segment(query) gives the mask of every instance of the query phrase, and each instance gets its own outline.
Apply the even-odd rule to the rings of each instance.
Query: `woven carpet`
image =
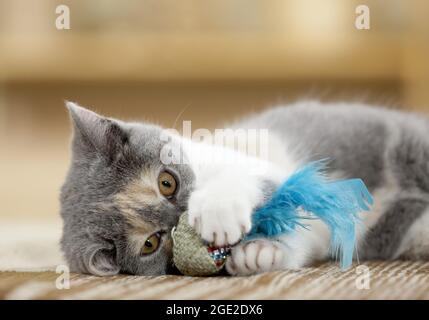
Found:
[[[57,289],[60,274],[55,273],[56,266],[64,264],[58,244],[61,233],[61,222],[34,221],[28,222],[2,220],[0,224],[0,299],[429,299],[429,262],[373,262],[351,268],[345,272],[340,271],[337,264],[326,264],[297,271],[286,271],[269,273],[248,277],[223,277],[197,278],[178,276],[149,277],[120,275],[112,277],[100,277],[78,274],[70,274],[70,289]]]
[[[325,264],[312,268],[307,268],[297,271],[286,271],[269,273],[248,277],[216,277],[204,278],[176,276],[166,276],[152,277],[121,275],[110,277],[100,277],[77,274],[70,274],[70,289],[57,289],[56,285],[59,274],[52,272],[0,272],[0,299],[7,299],[429,299],[429,262],[396,262],[372,262],[364,265],[369,268],[355,266],[347,271],[343,272],[339,270],[336,264]]]

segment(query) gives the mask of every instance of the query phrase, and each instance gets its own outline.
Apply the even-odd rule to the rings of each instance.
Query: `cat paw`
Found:
[[[238,276],[251,275],[265,272],[274,271],[282,269],[283,263],[285,256],[284,251],[281,244],[275,241],[263,239],[257,239],[240,244],[232,248],[231,254],[226,263],[226,269],[229,274]]]
[[[251,229],[251,225],[252,203],[244,195],[231,192],[224,192],[225,186],[221,186],[221,188],[217,190],[210,188],[194,191],[189,199],[188,210],[189,223],[204,240],[217,246],[233,245],[239,242]]]

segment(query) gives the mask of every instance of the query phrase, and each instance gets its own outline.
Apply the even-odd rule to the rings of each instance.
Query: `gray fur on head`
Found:
[[[160,151],[166,142],[160,139],[162,128],[153,125],[137,123],[126,123],[100,116],[73,103],[66,102],[73,125],[72,156],[70,169],[61,191],[61,213],[64,223],[61,247],[72,271],[104,275],[115,274],[119,272],[149,275],[166,274],[171,264],[171,245],[170,230],[176,223],[179,216],[186,208],[188,198],[193,186],[194,174],[187,165],[172,165],[167,168],[160,160]],[[152,186],[156,186],[159,173],[165,170],[172,172],[178,180],[178,188],[173,199],[163,198]],[[143,234],[147,235],[156,232],[162,232],[160,248],[152,255],[140,255],[138,247],[141,243]]]

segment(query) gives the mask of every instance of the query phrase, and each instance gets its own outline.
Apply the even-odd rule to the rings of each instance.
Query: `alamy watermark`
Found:
[[[70,8],[66,5],[61,4],[63,5],[58,5],[55,10],[55,12],[57,15],[55,22],[55,25],[58,30],[69,30],[70,28]]]
[[[255,162],[255,169],[260,170],[265,170],[265,160],[268,160],[269,154],[269,133],[268,129],[237,128],[235,129],[216,129],[212,131],[205,128],[199,128],[193,131],[191,121],[183,121],[182,133],[175,129],[166,129],[162,131],[160,139],[166,143],[161,150],[160,155],[161,162],[166,165],[177,164],[211,164],[234,165],[240,165],[245,157],[261,160]]]
[[[369,290],[370,288],[371,276],[370,269],[368,266],[364,265],[360,265],[358,266],[357,266],[355,271],[357,276],[355,280],[355,285],[358,290]]]
[[[358,5],[355,10],[355,12],[357,15],[355,19],[355,25],[356,29],[361,30],[369,30],[370,28],[370,10],[368,6],[366,5]]]
[[[59,290],[70,289],[70,271],[68,266],[66,265],[58,265],[56,268],[56,273],[60,275],[56,278],[55,284],[55,287]]]
[[[355,25],[356,29],[361,30],[370,30],[370,9],[367,5],[361,4],[355,7],[355,13],[356,15],[355,20]],[[61,5],[56,6],[55,11],[56,14],[55,25],[58,30],[70,30],[70,10],[69,6],[63,4],[59,4]]]

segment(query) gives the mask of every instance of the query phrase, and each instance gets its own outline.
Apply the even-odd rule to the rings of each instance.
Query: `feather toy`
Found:
[[[331,254],[340,260],[341,268],[346,269],[352,264],[356,238],[356,226],[359,221],[358,214],[363,211],[368,211],[373,202],[372,196],[361,179],[329,180],[325,173],[325,161],[321,160],[307,164],[289,177],[274,193],[266,203],[255,211],[252,217],[252,229],[244,240],[267,237],[276,237],[293,232],[311,232],[305,221],[309,219],[319,219],[327,225],[331,234]],[[181,218],[177,229],[173,234],[173,259],[176,266],[184,275],[209,275],[214,274],[221,270],[227,257],[229,250],[224,248],[214,248],[209,246],[200,239],[191,227],[185,225],[187,219]],[[298,230],[300,227],[308,230]]]

